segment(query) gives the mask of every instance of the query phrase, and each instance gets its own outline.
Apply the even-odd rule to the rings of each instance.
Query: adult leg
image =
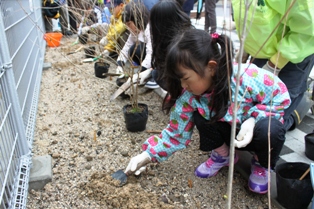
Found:
[[[144,61],[144,59],[146,55],[146,44],[142,42],[138,43],[140,44],[135,44],[130,47],[129,52],[129,56],[132,60],[134,62],[138,64],[139,66],[141,63],[143,59]]]
[[[60,7],[59,14],[60,12],[60,17],[59,19],[61,27],[61,28],[63,35],[65,31],[66,32],[68,28],[68,14],[66,10],[65,5],[61,5]]]
[[[167,91],[166,83],[164,79],[161,79],[160,75],[161,76],[160,74],[159,76],[160,72],[156,69],[153,69],[152,72],[152,77],[155,82],[163,89]]]
[[[205,23],[204,30],[207,32],[209,32],[210,23],[209,18],[209,14],[207,9],[207,5],[208,7],[209,3],[206,3],[212,0],[205,0]]]
[[[294,64],[290,62],[281,70],[278,76],[286,85],[288,89],[290,96],[291,100],[291,104],[288,109],[285,110],[284,121],[285,119],[285,126],[286,130],[289,130],[294,124],[293,112],[297,109],[298,105],[302,105],[300,103],[306,90],[307,90],[307,81],[314,64],[314,54],[306,58],[300,63]],[[298,78],[298,80],[296,83],[296,78]]]
[[[77,23],[76,18],[72,12],[70,10],[69,12],[69,18],[70,26],[70,30],[75,33],[77,32]]]
[[[205,31],[209,32],[209,27],[211,27],[210,34],[215,33],[217,28],[216,15],[216,10],[215,12],[216,6],[216,0],[205,0]]]
[[[48,33],[49,32],[53,32],[53,29],[52,22],[51,18],[49,18],[43,15],[44,20],[44,24],[46,32]]]

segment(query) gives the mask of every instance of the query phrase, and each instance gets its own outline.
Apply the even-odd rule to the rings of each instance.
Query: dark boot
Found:
[[[294,123],[289,130],[293,130],[294,129],[300,124],[302,120],[308,112],[313,105],[314,101],[310,99],[311,97],[310,93],[307,91],[306,91],[301,101],[295,110],[293,111],[292,116],[294,120]]]
[[[72,36],[73,34],[73,32],[69,30],[63,30],[62,32],[64,36]]]

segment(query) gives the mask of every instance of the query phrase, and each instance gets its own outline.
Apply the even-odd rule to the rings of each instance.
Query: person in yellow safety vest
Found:
[[[60,16],[60,12],[59,14],[60,7],[58,3],[53,0],[44,0],[42,3],[43,21],[44,19],[45,31],[47,32],[51,32],[53,31],[52,22],[52,18],[54,19],[58,19]]]
[[[51,18],[58,19],[60,16],[59,12],[60,8],[59,4],[53,0],[44,0],[43,3],[43,11],[45,16],[49,18]]]
[[[106,56],[113,56],[113,54],[118,54],[120,50],[121,50],[123,46],[118,46],[118,40],[126,30],[126,26],[125,25],[122,21],[122,13],[124,9],[125,3],[121,0],[115,0],[110,2],[113,3],[114,8],[113,9],[111,18],[108,31],[106,35],[106,36],[101,39],[100,44],[104,46],[104,50],[103,55]]]

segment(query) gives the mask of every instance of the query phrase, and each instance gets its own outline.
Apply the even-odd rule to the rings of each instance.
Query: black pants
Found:
[[[160,73],[157,69],[153,69],[152,72],[152,76],[155,82],[163,89],[167,91],[168,91],[167,89],[165,80],[160,78]]]
[[[221,146],[225,143],[230,146],[231,126],[228,122],[218,122],[211,124],[206,120],[196,111],[194,114],[194,121],[197,128],[199,132],[200,138],[200,149],[204,151],[210,151],[217,148]],[[243,148],[238,149],[241,150],[252,151],[257,155],[260,164],[264,167],[268,167],[268,126],[269,118],[265,118],[258,121],[255,125],[254,129],[253,138],[250,144]],[[275,119],[271,119],[270,133],[271,151],[271,167],[273,170],[279,158],[280,153],[285,140],[285,134],[286,132],[282,123]]]
[[[129,56],[132,60],[134,62],[138,64],[139,66],[144,59],[145,59],[146,53],[146,44],[142,42],[138,43],[140,44],[135,44],[130,47],[129,52]]]

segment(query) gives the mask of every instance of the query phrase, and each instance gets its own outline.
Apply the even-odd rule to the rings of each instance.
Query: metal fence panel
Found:
[[[29,175],[31,164],[31,152],[38,100],[43,62],[46,43],[43,39],[44,32],[44,25],[42,17],[41,0],[1,0],[0,3],[0,199],[0,209],[9,208],[26,208]]]

